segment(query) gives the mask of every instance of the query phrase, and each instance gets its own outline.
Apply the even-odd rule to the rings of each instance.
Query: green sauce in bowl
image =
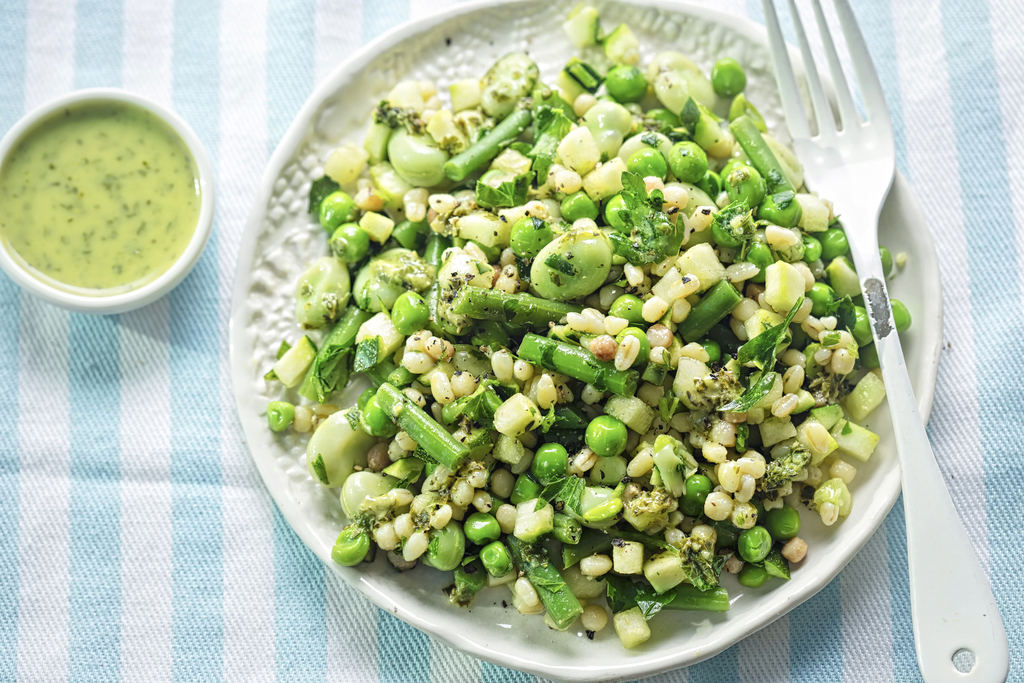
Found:
[[[196,230],[202,201],[197,164],[179,135],[167,123],[141,107],[121,101],[71,103],[40,120],[20,137],[0,167],[0,238],[13,257],[32,275],[55,288],[79,294],[107,296],[134,290],[162,276],[183,255]]]

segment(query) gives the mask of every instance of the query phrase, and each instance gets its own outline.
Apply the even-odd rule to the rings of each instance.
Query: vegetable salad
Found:
[[[678,52],[663,52],[641,65],[639,41],[625,23],[605,33],[595,8],[582,6],[563,25],[578,52],[558,74],[542,74],[526,53],[506,54],[481,77],[450,83],[444,103],[433,82],[400,81],[375,108],[363,145],[342,144],[324,160],[324,174],[310,189],[309,209],[326,232],[325,255],[312,263],[296,284],[296,319],[309,334],[283,344],[267,379],[289,389],[292,401],[273,401],[266,410],[270,429],[311,432],[306,457],[310,476],[338,493],[348,523],[331,552],[339,565],[356,566],[382,553],[401,572],[420,565],[451,574],[450,602],[466,606],[483,590],[511,591],[511,606],[559,630],[581,628],[592,639],[610,623],[624,647],[636,647],[652,636],[649,621],[664,609],[728,611],[729,593],[719,582],[723,572],[735,573],[744,587],[789,580],[807,553],[798,508],[807,507],[828,526],[851,514],[856,465],[871,457],[879,437],[860,424],[886,396],[846,236],[830,202],[807,190],[796,155],[769,133],[756,105],[745,98],[746,75],[739,62],[724,56],[709,73]],[[370,384],[352,407],[340,409],[331,400],[360,372]],[[905,305],[892,301],[899,330],[911,324]]]

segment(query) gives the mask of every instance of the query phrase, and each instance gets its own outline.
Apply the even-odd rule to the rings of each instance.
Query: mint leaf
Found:
[[[626,171],[621,178],[623,189],[621,193],[627,210],[621,214],[624,226],[609,235],[616,253],[634,265],[639,266],[657,262],[678,251],[683,237],[682,229],[678,231],[669,218],[661,209],[664,199],[663,194],[656,190],[648,194],[643,178],[638,174]]]
[[[312,182],[309,193],[308,211],[312,214],[318,214],[322,202],[326,197],[340,188],[339,184],[327,176],[324,176]]]
[[[555,480],[545,486],[538,498],[549,503],[562,502],[565,508],[570,510],[578,516],[582,516],[582,496],[585,486],[584,480],[574,475],[568,475]]]
[[[687,129],[692,136],[695,127],[701,115],[701,111],[699,106],[691,96],[685,104],[680,114],[680,119],[681,125]]]
[[[737,360],[742,365],[753,362],[759,371],[751,379],[749,386],[740,397],[719,408],[720,411],[746,412],[752,408],[766,396],[774,384],[774,367],[779,344],[803,301],[802,297],[794,305],[782,323],[759,334],[741,346],[737,354]]]
[[[502,182],[496,186],[490,185],[481,180],[476,181],[476,200],[479,205],[485,208],[511,208],[525,203],[532,174],[527,173],[516,177],[511,180]]]
[[[317,453],[317,457],[312,461],[311,465],[320,483],[327,485],[329,480],[326,471],[322,455]]]
[[[362,372],[376,365],[378,361],[379,343],[379,337],[373,337],[362,341],[357,345],[353,368],[354,372]]]
[[[846,294],[843,298],[833,302],[827,306],[825,316],[835,316],[837,320],[837,329],[841,328],[846,329],[852,333],[854,327],[856,323],[856,314],[855,307],[850,296]]]
[[[772,199],[779,209],[786,209],[794,199],[796,194],[792,190],[788,190],[772,194]]]
[[[569,277],[575,277],[578,271],[566,257],[556,253],[552,253],[544,262],[547,267]]]
[[[535,114],[535,123],[538,134],[535,145],[525,154],[533,160],[532,169],[540,185],[546,182],[547,176],[556,155],[558,144],[571,131],[572,122],[559,107],[539,106]]]
[[[353,407],[344,412],[344,414],[346,419],[349,423],[352,430],[354,431],[359,428],[360,413],[359,408]]]

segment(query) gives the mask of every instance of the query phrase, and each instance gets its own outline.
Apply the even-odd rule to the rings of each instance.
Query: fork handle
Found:
[[[917,406],[894,321],[876,242],[860,234],[849,241],[858,270],[887,394],[902,474],[907,540],[912,619],[918,663],[923,677],[928,683],[1004,681],[1008,675],[1009,658],[1007,637],[994,596],[942,478]],[[973,652],[975,663],[968,674],[961,673],[954,665],[953,657],[961,649]],[[855,219],[846,214],[847,224],[857,224]],[[870,219],[859,224],[871,225]]]

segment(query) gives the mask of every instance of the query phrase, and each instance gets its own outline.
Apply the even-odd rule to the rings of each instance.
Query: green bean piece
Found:
[[[782,167],[765,141],[753,120],[745,116],[741,116],[730,122],[730,129],[752,164],[765,180],[768,193],[759,209],[759,217],[785,227],[793,227],[798,223],[802,213],[800,205],[791,194],[784,205],[776,204],[775,193],[795,193],[796,189],[785,174]]]
[[[726,280],[722,280],[708,290],[702,299],[694,306],[685,320],[679,324],[677,331],[688,343],[696,341],[705,335],[716,324],[728,315],[743,298],[733,285]]]
[[[754,564],[746,563],[740,571],[738,575],[738,580],[741,585],[752,588],[757,588],[763,585],[769,577],[767,571],[761,566]]]
[[[668,157],[668,162],[674,176],[682,182],[697,183],[703,179],[708,172],[708,165],[706,152],[696,143],[689,141],[681,141],[673,145]],[[719,193],[709,193],[713,197]]]
[[[328,243],[331,250],[335,257],[346,263],[356,263],[364,258],[368,252],[370,244],[369,235],[355,223],[346,223],[339,226],[333,233]]]
[[[355,213],[356,207],[353,198],[345,192],[338,190],[325,197],[319,207],[319,222],[326,231],[333,233],[338,226],[351,220]]]
[[[377,387],[387,382],[390,374],[396,370],[397,366],[389,360],[385,359],[365,370],[364,373],[369,380]]]
[[[399,389],[403,389],[409,386],[419,377],[403,366],[398,366],[387,376],[387,383],[392,385]]]
[[[604,532],[589,528],[584,528],[578,544],[563,546],[562,553],[563,568],[568,568],[576,564],[583,558],[594,554],[611,552],[613,537]]]
[[[773,539],[777,541],[787,541],[798,536],[801,528],[800,515],[795,508],[785,506],[767,511],[765,515],[765,527]]]
[[[370,549],[370,538],[366,530],[352,524],[343,529],[337,538],[331,552],[332,560],[342,566],[356,566],[364,560]]]
[[[572,593],[560,573],[549,559],[546,551],[542,546],[528,544],[513,536],[509,536],[506,540],[516,568],[524,573],[536,591],[549,616],[558,629],[567,628],[584,611],[579,601]]]
[[[726,612],[730,607],[728,590],[721,586],[711,589],[702,591],[691,585],[681,584],[666,593],[675,595],[672,600],[663,606],[663,609],[689,611]]]
[[[463,315],[476,320],[493,320],[517,326],[529,326],[547,331],[550,323],[561,323],[571,311],[577,313],[583,310],[578,305],[538,298],[527,294],[507,294],[498,290],[489,290],[478,287],[461,287],[453,300],[451,310],[458,315]]]
[[[435,267],[440,266],[443,252],[452,246],[452,242],[451,238],[437,234],[433,234],[428,238],[423,257],[427,263]]]
[[[295,413],[295,407],[290,403],[283,401],[274,401],[269,404],[267,410],[267,416],[269,425],[271,430],[277,432],[283,431],[291,425],[294,419]]]
[[[747,562],[761,562],[767,555],[771,548],[772,540],[770,533],[762,526],[755,526],[743,531],[739,537],[737,548],[741,558]]]
[[[747,80],[743,67],[734,59],[726,57],[718,60],[712,68],[711,79],[712,86],[716,94],[725,97],[733,97],[741,93],[745,88]]]
[[[637,67],[629,65],[618,65],[609,70],[604,83],[610,95],[619,103],[639,102],[646,93],[648,84],[644,75]]]
[[[524,359],[590,384],[601,391],[609,391],[622,396],[634,396],[640,374],[633,370],[617,371],[612,361],[598,361],[589,350],[553,339],[542,337],[535,334],[528,334],[523,337],[519,350],[519,356]]]
[[[413,291],[407,291],[397,299],[391,312],[391,320],[396,329],[400,334],[408,336],[426,327],[429,323],[430,313],[427,303],[422,296]]]
[[[448,178],[457,182],[464,180],[468,175],[496,156],[502,146],[518,137],[532,121],[532,113],[527,109],[521,109],[513,112],[469,148],[448,160],[444,165],[444,171]]]
[[[396,225],[393,230],[391,236],[404,248],[418,251],[422,250],[431,231],[429,225],[426,221],[416,222],[405,220]]]
[[[434,459],[449,470],[457,470],[469,455],[469,448],[454,437],[403,393],[392,385],[385,383],[379,387],[376,398],[381,410],[389,417]]]
[[[897,332],[901,333],[906,331],[911,326],[912,320],[909,310],[903,302],[897,299],[890,299],[894,321],[896,326]]]
[[[558,540],[566,544],[573,545],[578,544],[581,539],[583,528],[579,521],[568,515],[556,512],[553,518],[553,536]]]
[[[611,415],[602,415],[593,419],[586,428],[585,439],[587,446],[598,455],[604,457],[611,457],[619,455],[625,450],[628,435],[628,431],[624,423]]]
[[[427,552],[420,558],[423,563],[430,567],[443,571],[451,571],[461,564],[464,558],[467,538],[459,522],[452,520],[443,529],[431,531]]]
[[[768,129],[763,117],[754,105],[741,93],[736,96],[730,105],[728,116],[730,122],[742,116],[746,116],[753,121],[758,131],[766,133]]]
[[[481,549],[479,555],[480,560],[488,574],[496,578],[502,577],[508,575],[514,568],[510,553],[505,545],[500,541],[493,541]]]

